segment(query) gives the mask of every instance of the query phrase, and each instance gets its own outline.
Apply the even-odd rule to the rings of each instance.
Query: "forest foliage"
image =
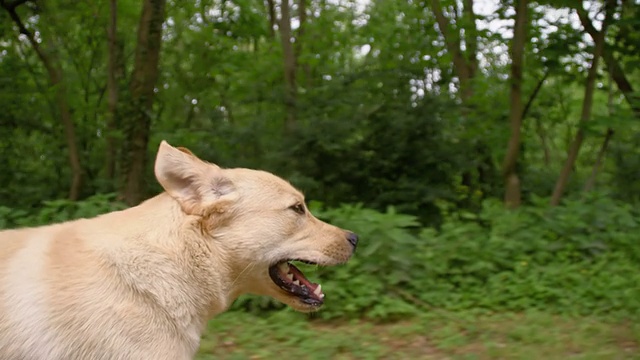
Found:
[[[0,227],[26,226],[89,216],[135,204],[161,190],[153,178],[152,161],[159,143],[163,138],[223,167],[249,167],[273,171],[303,190],[322,218],[362,233],[360,254],[347,267],[317,270],[340,304],[323,313],[326,317],[353,315],[387,318],[426,308],[526,309],[539,307],[569,313],[617,313],[638,316],[638,235],[640,189],[640,5],[637,1],[415,0],[200,0],[185,2],[169,0],[70,2],[66,0],[0,0]],[[277,306],[266,299],[247,298],[236,303],[238,307],[263,309]]]

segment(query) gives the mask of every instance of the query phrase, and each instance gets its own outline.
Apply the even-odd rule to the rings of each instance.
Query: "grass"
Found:
[[[612,320],[590,317],[564,317],[537,312],[514,314],[475,315],[466,313],[431,313],[392,323],[375,323],[363,320],[332,322],[309,320],[307,316],[287,310],[260,317],[242,312],[229,312],[211,321],[201,344],[198,360],[215,359],[434,359],[640,359],[640,324],[628,321]]]

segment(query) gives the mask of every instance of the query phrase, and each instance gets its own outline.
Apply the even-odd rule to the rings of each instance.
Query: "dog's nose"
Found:
[[[358,242],[358,235],[352,232],[347,232],[347,233],[346,237],[349,242],[354,248],[354,251],[356,247]]]

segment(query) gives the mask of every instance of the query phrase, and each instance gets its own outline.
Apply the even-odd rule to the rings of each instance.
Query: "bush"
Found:
[[[116,200],[116,194],[98,194],[81,201],[72,201],[64,199],[43,202],[41,207],[32,211],[28,211],[23,209],[13,209],[8,207],[0,206],[0,229],[8,228],[43,225],[81,218],[88,218],[112,211],[119,210],[126,208],[125,204]]]
[[[301,265],[302,270],[314,281],[321,282],[327,294],[327,305],[317,316],[324,318],[363,316],[379,320],[389,320],[427,310],[442,309],[452,310],[511,311],[538,310],[572,315],[581,314],[615,315],[634,317],[640,316],[640,244],[639,240],[640,213],[629,205],[596,194],[580,200],[567,200],[563,206],[548,208],[546,199],[535,199],[534,205],[508,212],[497,200],[484,202],[482,210],[478,215],[456,210],[446,203],[439,204],[444,221],[439,229],[421,228],[416,216],[397,213],[392,206],[381,212],[356,205],[346,205],[331,209],[323,209],[320,203],[310,203],[311,210],[321,218],[339,226],[357,232],[362,238],[355,256],[344,266],[323,268]],[[98,195],[81,202],[61,200],[44,203],[42,208],[32,213],[0,207],[0,228],[36,225],[98,215],[105,212],[125,208],[113,195]],[[259,312],[284,308],[282,304],[266,297],[244,296],[234,304],[234,308]]]
[[[613,314],[636,316],[640,314],[640,275],[636,269],[640,259],[640,246],[638,235],[640,214],[630,206],[605,197],[593,196],[586,199],[566,202],[564,206],[548,208],[546,199],[538,199],[536,206],[524,207],[516,211],[506,211],[498,201],[486,201],[480,215],[453,212],[445,215],[445,221],[439,230],[428,228],[417,231],[415,217],[395,213],[392,208],[383,213],[348,205],[338,208],[319,212],[320,216],[335,224],[358,232],[361,236],[361,245],[352,261],[343,267],[320,269],[319,274],[330,298],[327,308],[319,314],[324,317],[361,316],[384,319],[407,314],[423,308],[506,310],[516,311],[539,309],[568,314]]]

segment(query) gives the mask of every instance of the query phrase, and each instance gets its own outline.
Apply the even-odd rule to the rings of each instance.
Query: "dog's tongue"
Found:
[[[325,296],[321,291],[321,286],[322,285],[310,282],[298,268],[288,262],[284,262],[278,265],[281,274],[281,278],[297,286],[306,286],[310,291],[312,293],[321,299]]]
[[[312,291],[316,289],[318,285],[319,284],[317,284],[310,282],[298,268],[291,264],[289,264],[289,272],[294,275],[294,279],[295,279],[299,280],[300,284],[306,286],[312,290]]]

